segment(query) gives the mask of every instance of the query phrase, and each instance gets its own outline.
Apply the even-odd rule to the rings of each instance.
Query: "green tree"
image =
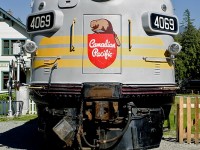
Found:
[[[195,79],[200,79],[200,59],[199,61],[200,55],[200,32],[194,27],[193,22],[194,21],[190,16],[190,12],[187,8],[184,13],[183,22],[182,21],[181,26],[184,30],[183,32],[178,35],[175,39],[177,41],[181,44],[182,48],[182,50],[180,54],[178,54],[176,64],[176,79],[181,80],[188,78]]]

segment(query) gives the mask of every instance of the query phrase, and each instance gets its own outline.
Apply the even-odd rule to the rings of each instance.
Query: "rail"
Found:
[[[7,115],[8,113],[8,103],[10,102],[6,101],[0,101],[0,115]]]
[[[23,107],[23,102],[21,101],[12,101],[12,109],[13,115],[14,115],[19,112],[19,115],[22,111]],[[9,103],[9,101],[1,100],[0,101],[0,115],[8,115]],[[36,105],[34,101],[30,100],[29,101],[29,109],[28,114],[37,114]],[[16,104],[19,103],[18,105]]]

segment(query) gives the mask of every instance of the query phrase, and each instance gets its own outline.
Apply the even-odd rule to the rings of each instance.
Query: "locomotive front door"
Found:
[[[84,46],[83,61],[83,73],[98,74],[112,74],[112,73],[116,74],[120,74],[121,72],[121,45],[122,47],[121,38],[121,15],[84,15],[84,25],[83,29],[84,29],[83,33],[84,37],[84,43],[83,48]]]

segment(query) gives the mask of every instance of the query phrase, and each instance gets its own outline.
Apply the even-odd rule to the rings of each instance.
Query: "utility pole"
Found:
[[[15,114],[16,116],[20,115],[19,109],[20,107],[19,108],[20,103],[19,105],[20,99],[20,90],[19,92],[20,84],[20,77],[21,63],[25,64],[23,57],[22,45],[20,41],[19,41],[13,44],[13,53],[17,61],[17,78],[15,86],[16,92],[16,114]]]
[[[12,103],[12,89],[15,89],[16,91],[16,107],[16,111],[15,115],[18,116],[20,115],[20,108],[24,105],[19,103],[25,103],[22,101],[20,101],[20,90],[19,92],[20,86],[20,77],[21,63],[24,70],[26,70],[26,64],[23,58],[24,52],[22,50],[22,45],[20,41],[15,42],[17,43],[13,43],[13,55],[15,56],[17,64],[17,78],[16,80],[14,75],[15,73],[15,64],[13,60],[9,62],[9,79],[7,83],[7,85],[9,96],[9,105],[8,116],[11,117],[13,116]]]
[[[15,56],[17,60],[17,80],[16,83],[17,81],[17,86],[21,85],[20,84],[20,55],[17,55]],[[18,116],[20,114],[19,109],[19,100],[20,96],[19,87],[15,87],[17,88],[16,93],[16,109],[17,107],[16,112],[16,116]]]
[[[14,61],[13,60],[9,62],[9,79],[7,85],[9,97],[9,106],[8,113],[8,117],[12,117],[13,116],[12,107],[12,93],[13,79],[13,73],[15,65],[14,66]]]

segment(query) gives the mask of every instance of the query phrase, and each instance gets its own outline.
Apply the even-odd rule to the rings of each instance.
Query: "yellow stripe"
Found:
[[[74,68],[76,67],[81,68],[82,66],[82,61],[80,58],[79,60],[77,59],[71,60],[73,59],[69,59],[67,60],[59,60],[57,61],[58,67],[59,68]],[[52,65],[44,65],[44,60],[35,60],[33,63],[33,68],[38,68],[43,67],[41,68],[48,67],[52,67]],[[54,60],[50,60],[48,63],[50,64],[54,62]]]
[[[130,51],[129,51],[128,47],[127,49],[122,49],[122,56],[136,56],[151,57],[158,57],[165,58],[165,54],[164,56],[165,51],[161,49],[152,49],[138,48],[134,48]]]
[[[66,47],[62,48],[42,48],[37,50],[37,56],[47,56],[45,57],[52,56],[75,56],[79,55],[82,56],[83,50],[83,48],[75,48],[75,51],[71,51],[70,53],[70,49],[69,47]]]
[[[160,64],[160,69],[171,69],[171,65],[170,67],[168,63],[158,63],[146,62],[143,60],[123,60],[122,63],[122,68],[155,68],[155,64]],[[85,68],[95,68],[97,67],[93,65],[90,61],[91,60],[84,60],[84,62],[83,63]],[[119,68],[120,66],[120,61],[118,60],[116,61],[110,66],[108,67],[111,68]]]
[[[163,39],[161,39],[157,37],[148,37],[142,36],[144,37],[140,36],[133,36],[132,39],[132,44],[141,44],[154,45],[163,46],[164,44],[162,40]],[[40,45],[52,45],[59,44],[57,45],[62,44],[70,44],[70,36],[53,36],[51,37],[46,37],[42,38],[39,44]],[[85,43],[87,43],[87,39],[88,39],[86,35],[85,37],[81,36],[75,36],[74,39],[74,43],[72,44],[79,44],[83,43],[83,39],[84,37]],[[129,40],[128,36],[123,36],[118,38],[123,40],[122,41],[121,43],[123,43],[127,44]]]
[[[83,48],[75,48],[75,51],[70,52],[70,48],[68,47],[64,47],[66,48],[48,48],[38,49],[37,52],[37,56],[47,56],[45,57],[52,56],[82,56],[83,52]],[[139,48],[135,48],[130,51],[129,50],[128,48],[123,48],[122,51],[122,55],[125,56],[135,56],[152,57],[160,57],[165,58],[165,54],[164,56],[165,51],[161,49],[149,49]],[[117,55],[121,55],[121,50],[122,49],[118,48]],[[88,55],[87,51],[88,52],[86,48],[85,47],[84,54],[86,56]]]
[[[86,59],[84,60],[83,61],[83,68],[98,68],[96,66],[92,64],[90,60]],[[119,59],[115,60],[109,67],[110,68],[120,68],[120,65],[121,63]]]
[[[93,65],[89,60],[85,60],[83,61],[80,59],[64,59],[66,60],[62,59],[64,60],[59,60],[57,61],[58,65],[58,68],[74,68],[79,67],[77,68],[82,68],[82,64],[84,64],[84,67],[89,68],[87,67],[92,68],[97,67]],[[33,68],[37,68],[52,67],[53,65],[51,63],[55,62],[53,61],[55,60],[51,60],[47,63],[51,64],[52,65],[46,65],[44,64],[44,60],[35,60],[33,63]],[[109,67],[118,68],[120,66],[120,62],[121,61],[117,60]]]
[[[81,59],[67,59],[65,60],[58,60],[57,62],[58,64],[58,68],[82,68],[82,63],[84,66],[84,68],[97,68],[89,61],[91,60],[86,60],[82,61]],[[155,68],[155,64],[159,64],[158,63],[146,62],[143,60],[123,60],[122,63],[122,68]],[[42,67],[43,68],[48,66],[46,65],[45,67],[44,63],[44,60],[35,60],[33,63],[33,68],[38,68]],[[160,69],[169,69],[173,68],[173,66],[169,66],[169,64],[167,63],[159,63],[160,65]],[[109,68],[119,68],[120,66],[120,60],[116,60]],[[52,60],[48,62],[51,63],[55,60]],[[53,65],[47,65],[50,67]]]
[[[62,44],[70,44],[70,36],[51,36],[53,37],[48,37],[42,38],[39,45],[47,45]],[[83,43],[83,36],[75,36],[74,39],[74,44],[81,43]]]
[[[173,66],[169,66],[169,64],[167,63],[160,63],[146,62],[143,60],[123,60],[122,63],[122,69],[123,67],[128,68],[153,68],[151,69],[155,68],[155,64],[160,64],[160,69],[169,69],[173,68]]]
[[[136,44],[152,45],[163,46],[164,44],[162,40],[162,39],[155,37],[147,37],[137,36],[133,36],[132,39],[132,43],[133,45]],[[128,40],[129,42],[129,37],[125,36],[123,36],[122,39],[122,43],[129,43]]]

